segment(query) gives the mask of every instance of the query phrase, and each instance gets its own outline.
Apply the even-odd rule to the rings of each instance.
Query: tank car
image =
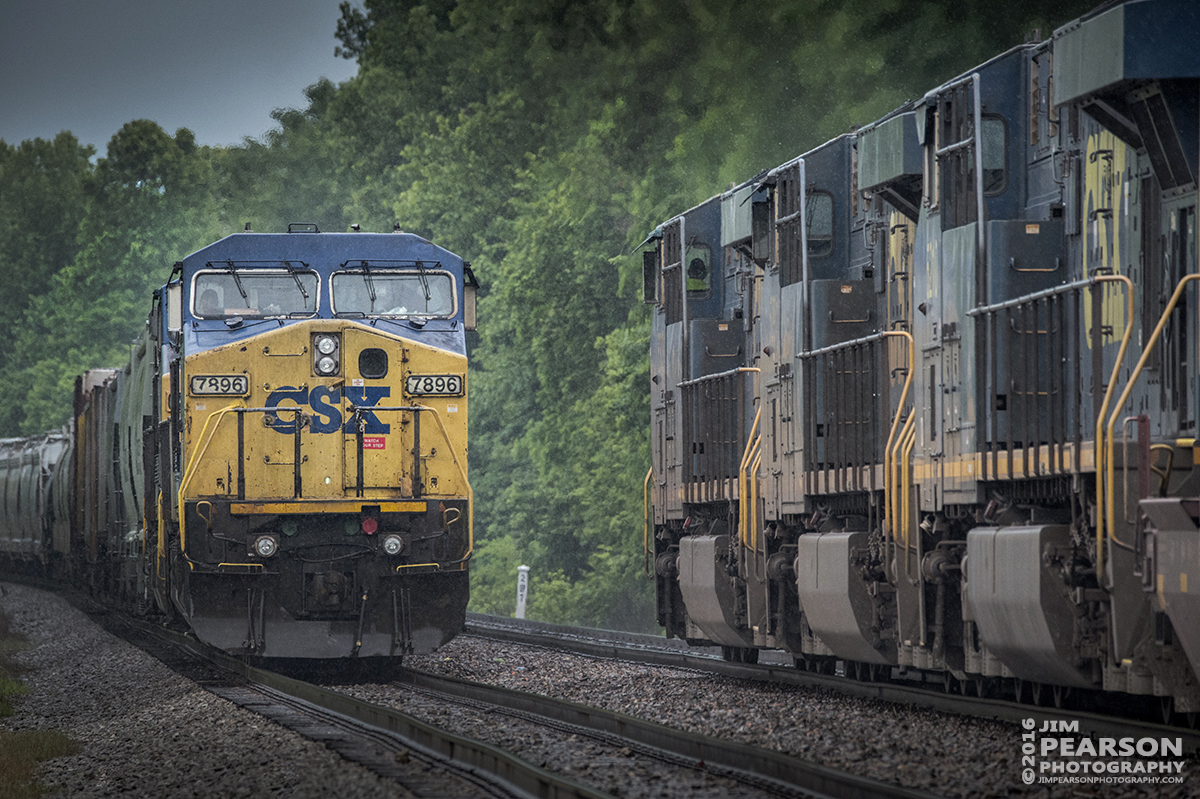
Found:
[[[54,484],[59,480],[56,469],[68,447],[69,435],[65,430],[27,439],[0,439],[0,549],[15,556],[18,561],[28,563],[40,562],[46,556],[47,534],[55,517],[44,510],[49,506]]]
[[[1061,28],[1048,40],[1015,47],[878,119],[661,223],[644,252],[645,301],[654,305],[651,341],[652,466],[647,476],[647,559],[653,558],[659,620],[670,635],[721,647],[729,660],[755,660],[759,648],[787,649],[804,668],[875,678],[899,668],[982,693],[1002,688],[1028,700],[1096,690],[1154,697],[1168,713],[1200,711],[1200,624],[1186,576],[1196,563],[1200,484],[1195,436],[1200,405],[1197,294],[1196,175],[1200,165],[1200,64],[1188,42],[1200,26],[1200,8],[1179,0],[1112,3]]]
[[[122,369],[90,371],[76,381],[73,432],[61,491],[44,492],[42,527],[34,534],[48,568],[115,600],[182,618],[202,641],[230,652],[266,658],[385,658],[433,651],[462,629],[469,590],[468,564],[472,551],[472,497],[467,468],[468,379],[464,331],[474,328],[476,278],[461,258],[412,234],[324,233],[306,224],[280,234],[238,233],[184,257],[154,297],[146,327]],[[2,548],[10,558],[29,552],[28,533],[6,516]],[[3,452],[26,453],[33,444],[5,441]]]

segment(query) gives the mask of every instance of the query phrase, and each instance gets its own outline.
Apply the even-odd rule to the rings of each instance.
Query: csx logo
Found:
[[[362,386],[330,388],[325,386],[317,386],[310,391],[304,388],[284,386],[271,393],[267,399],[267,407],[280,407],[283,417],[269,418],[271,427],[281,433],[290,435],[294,433],[294,420],[288,420],[287,403],[294,403],[298,406],[311,408],[311,422],[308,428],[315,433],[333,433],[339,430],[346,434],[356,434],[354,418],[344,419],[340,405],[343,396],[358,408],[369,408],[377,406],[380,400],[390,396],[390,386]],[[365,434],[390,434],[390,424],[383,423],[369,410],[363,414]]]

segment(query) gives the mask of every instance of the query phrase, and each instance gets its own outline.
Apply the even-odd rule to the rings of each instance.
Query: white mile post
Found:
[[[528,578],[530,567],[523,565],[518,567],[517,601],[515,618],[521,619],[525,618],[526,601],[528,592]]]

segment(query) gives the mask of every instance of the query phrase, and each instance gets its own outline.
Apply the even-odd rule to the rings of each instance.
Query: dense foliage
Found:
[[[472,479],[478,503],[472,606],[481,612],[512,612],[517,564],[533,567],[529,615],[556,621],[648,629],[653,625],[652,591],[641,573],[642,483],[648,463],[648,313],[636,297],[641,261],[627,256],[657,221],[872,118],[1001,50],[1085,10],[1088,2],[1054,0],[763,0],[752,5],[715,0],[366,0],[362,10],[343,2],[337,52],[358,62],[358,75],[338,87],[324,80],[308,89],[308,108],[275,111],[278,128],[259,141],[222,149],[197,146],[188,129],[169,135],[152,121],[134,120],[117,132],[100,159],[69,134],[0,147],[0,332],[0,436],[32,433],[66,421],[73,377],[87,367],[118,364],[143,320],[150,293],[184,254],[250,222],[256,230],[282,231],[289,222],[317,222],[322,230],[391,229],[395,222],[468,257],[485,285],[473,352]]]

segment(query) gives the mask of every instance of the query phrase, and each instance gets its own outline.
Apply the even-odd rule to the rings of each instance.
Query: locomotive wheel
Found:
[[[1174,710],[1174,698],[1171,696],[1165,696],[1160,698],[1160,706],[1163,722],[1165,724],[1170,724]]]
[[[1045,699],[1045,687],[1042,683],[1031,681],[1028,683],[1030,696],[1030,703],[1036,706],[1043,706]]]
[[[858,662],[857,667],[858,679],[863,682],[871,683],[884,682],[889,674],[890,666],[886,664],[879,664],[864,662]]]
[[[943,673],[943,684],[945,693],[950,694],[958,692],[959,689],[957,684],[958,682],[954,675],[947,671]]]
[[[1069,687],[1054,685],[1052,688],[1052,694],[1054,705],[1056,709],[1062,709],[1067,698],[1068,698],[1070,691]]]
[[[728,646],[722,645],[721,649],[722,653],[722,657],[726,662],[752,664],[756,664],[758,661],[759,650],[752,647],[744,647]]]
[[[797,668],[806,672],[818,674],[824,674],[823,665],[820,661],[799,657],[795,659]]]

